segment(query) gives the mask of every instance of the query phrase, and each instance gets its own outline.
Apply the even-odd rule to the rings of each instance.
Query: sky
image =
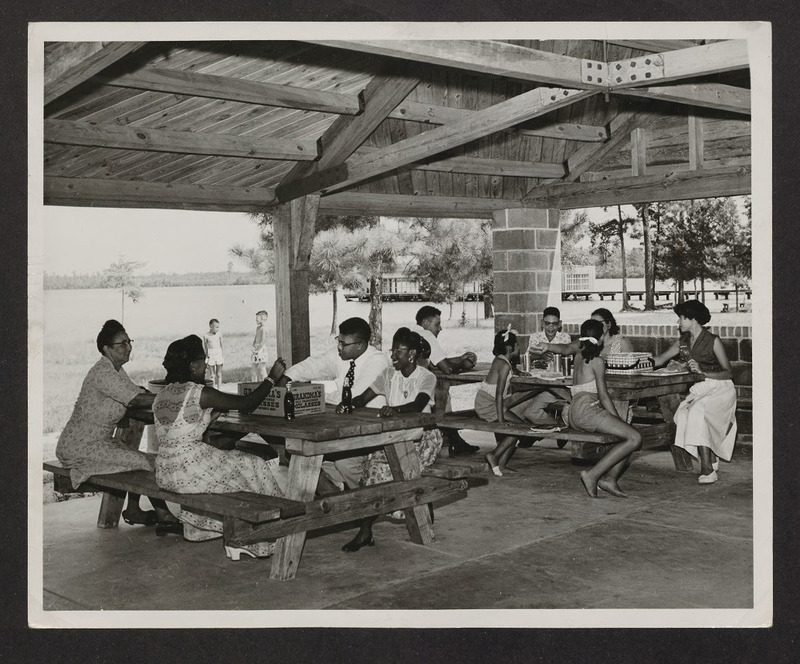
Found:
[[[43,206],[43,271],[54,274],[84,274],[103,271],[121,255],[125,260],[145,262],[140,274],[226,271],[231,261],[233,271],[246,271],[246,267],[228,252],[235,243],[254,247],[258,240],[258,226],[246,213],[205,212],[176,210]]]

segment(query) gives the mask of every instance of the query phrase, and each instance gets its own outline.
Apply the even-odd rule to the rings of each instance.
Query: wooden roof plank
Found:
[[[587,84],[582,80],[580,59],[519,46],[499,41],[485,40],[393,40],[376,41],[344,40],[339,41],[307,40],[312,43],[432,64],[463,69],[476,73],[487,74],[574,88],[597,89],[595,85]]]
[[[149,151],[264,159],[316,160],[316,141],[261,139],[203,132],[159,130],[142,127],[129,127],[57,120],[44,120],[44,141],[52,143]]]
[[[146,42],[72,42],[60,44],[46,53],[44,79],[44,105],[48,104],[60,97],[114,63],[141,47]]]
[[[346,178],[326,189],[328,192],[354,184],[368,178],[428,157],[514,125],[518,123],[591,96],[595,92],[576,90],[538,88],[475,113],[467,120],[436,128],[417,136],[362,157],[349,160],[346,165]],[[279,200],[284,202],[318,190],[309,188],[318,185],[318,180],[300,180],[280,185],[276,190]]]
[[[107,85],[125,87],[248,103],[348,115],[356,115],[362,111],[362,101],[359,96],[248,80],[233,77],[161,68],[148,68],[137,72],[99,79]]]

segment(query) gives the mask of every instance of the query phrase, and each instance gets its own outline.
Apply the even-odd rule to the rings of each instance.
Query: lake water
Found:
[[[137,304],[126,298],[124,306],[124,323],[130,335],[179,337],[190,333],[203,334],[208,330],[208,319],[219,318],[223,334],[251,333],[255,330],[255,312],[264,308],[270,315],[269,326],[273,327],[275,319],[275,285],[239,285],[234,286],[208,286],[148,288]],[[103,322],[110,318],[121,318],[121,292],[109,289],[44,290],[43,307],[44,311],[45,341],[62,340],[80,340],[93,341]],[[589,316],[594,309],[603,306],[615,313],[620,311],[621,301],[570,301],[559,304],[564,322],[580,322]],[[413,323],[415,313],[422,304],[418,302],[383,303],[384,326],[387,331]],[[330,325],[332,313],[332,296],[328,294],[310,295],[309,307],[312,327]],[[369,303],[346,302],[340,293],[338,321],[352,316],[369,317]],[[451,321],[447,305],[436,304],[443,312],[444,327],[454,326],[461,313],[461,303],[455,303]],[[464,308],[471,322],[483,317],[483,303],[467,302]],[[597,288],[619,289],[620,280],[597,280]],[[709,297],[707,303],[713,314],[721,311],[722,302]],[[633,278],[628,288],[634,290],[644,287]],[[668,308],[663,314],[672,321],[673,315]],[[632,300],[635,305],[642,306],[637,300]]]

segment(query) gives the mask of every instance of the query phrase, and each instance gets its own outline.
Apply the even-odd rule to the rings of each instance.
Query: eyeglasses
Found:
[[[543,321],[543,325],[547,327],[558,326],[560,323],[560,321]]]
[[[362,343],[361,341],[352,342],[348,343],[344,343],[341,339],[337,338],[336,337],[337,346],[341,348]]]
[[[411,349],[404,347],[401,347],[397,348],[393,348],[389,351],[392,356],[400,354],[402,352],[407,352]]]
[[[110,346],[125,345],[131,347],[134,342],[135,341],[131,339],[129,340],[125,340],[118,342],[107,344]]]

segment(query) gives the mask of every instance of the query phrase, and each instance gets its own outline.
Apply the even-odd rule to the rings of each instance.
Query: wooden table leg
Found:
[[[406,441],[384,446],[384,447],[394,480],[406,480],[420,477],[421,472],[419,459],[413,441]],[[431,544],[435,539],[427,503],[404,510],[406,524],[411,540],[419,544]]]
[[[290,458],[288,483],[285,498],[307,502],[313,500],[315,491],[319,477],[323,459],[322,455],[307,457],[294,454]],[[302,553],[306,535],[305,531],[287,535],[277,540],[271,569],[270,578],[277,580],[287,580],[295,577]]]
[[[104,492],[98,516],[97,528],[117,528],[124,506],[126,491],[118,493]],[[143,422],[130,418],[123,418],[117,426],[115,433],[115,440],[134,450],[139,450],[145,426]]]
[[[684,395],[676,394],[670,394],[658,397],[659,403],[663,417],[666,423],[674,425],[674,414],[683,398]],[[680,471],[689,472],[693,470],[693,457],[684,449],[671,444],[670,449],[676,470]]]

